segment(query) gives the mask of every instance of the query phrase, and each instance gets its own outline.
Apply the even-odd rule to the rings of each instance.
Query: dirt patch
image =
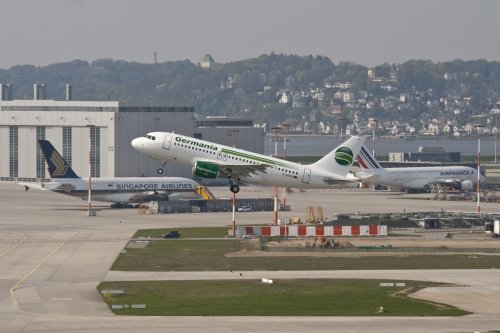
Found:
[[[130,240],[126,246],[126,248],[143,248],[147,247],[150,242],[149,240],[132,240],[131,242]]]

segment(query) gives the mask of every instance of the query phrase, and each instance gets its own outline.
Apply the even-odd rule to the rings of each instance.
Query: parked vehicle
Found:
[[[177,239],[181,237],[181,235],[179,231],[171,231],[168,233],[163,235],[163,238],[166,239]]]
[[[238,208],[238,212],[250,212],[252,211],[252,207],[248,206],[243,206]]]

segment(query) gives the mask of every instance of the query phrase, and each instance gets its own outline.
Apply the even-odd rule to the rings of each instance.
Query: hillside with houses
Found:
[[[47,99],[64,99],[65,84],[72,84],[74,100],[115,100],[135,102],[150,102],[171,105],[194,105],[198,117],[219,116],[252,118],[255,125],[268,128],[285,123],[290,125],[288,131],[293,133],[344,134],[373,134],[399,137],[424,136],[466,136],[475,133],[475,125],[483,125],[482,134],[495,134],[498,130],[498,115],[500,111],[500,63],[483,60],[466,61],[456,60],[440,63],[424,60],[411,60],[404,63],[387,63],[371,68],[348,62],[335,63],[327,57],[287,55],[271,53],[254,58],[228,63],[218,63],[216,57],[207,54],[196,63],[186,60],[147,64],[102,58],[92,62],[78,60],[41,67],[22,65],[0,70],[0,84],[10,90],[2,95],[15,99],[33,99],[33,83],[43,83],[47,88]]]

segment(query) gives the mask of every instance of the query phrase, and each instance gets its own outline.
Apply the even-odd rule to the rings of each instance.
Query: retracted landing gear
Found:
[[[162,161],[161,167],[157,170],[157,173],[161,175],[161,173],[162,175],[164,171],[163,169],[166,163],[165,161]]]

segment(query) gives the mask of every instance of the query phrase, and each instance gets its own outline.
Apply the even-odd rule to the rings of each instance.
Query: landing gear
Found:
[[[237,184],[234,184],[230,185],[230,190],[231,192],[236,194],[237,193],[238,193],[240,189],[238,185]]]
[[[164,171],[163,169],[166,163],[165,161],[162,161],[161,167],[157,170],[157,173],[161,175],[161,173],[162,175]]]

